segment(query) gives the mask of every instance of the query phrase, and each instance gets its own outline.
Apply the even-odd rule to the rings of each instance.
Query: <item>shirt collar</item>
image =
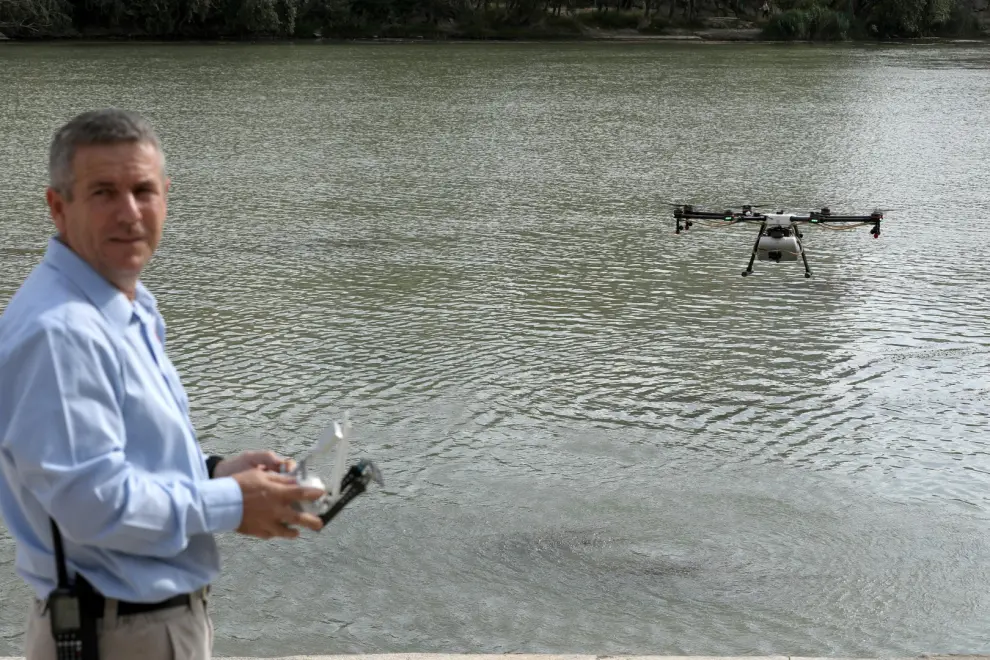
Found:
[[[135,295],[135,302],[142,306],[150,312],[158,312],[157,301],[153,294],[145,287],[141,281],[136,282]]]
[[[83,293],[103,314],[107,319],[121,328],[126,328],[135,312],[134,306],[124,293],[109,282],[78,255],[56,237],[51,237],[43,261],[63,274],[80,289]],[[144,291],[144,295],[151,296],[139,282],[138,287]]]

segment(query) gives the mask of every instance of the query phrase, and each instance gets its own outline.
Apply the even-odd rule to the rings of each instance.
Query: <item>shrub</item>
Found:
[[[764,36],[771,39],[788,40],[838,41],[847,39],[849,35],[850,23],[848,15],[816,4],[803,8],[793,8],[773,16],[763,28]]]

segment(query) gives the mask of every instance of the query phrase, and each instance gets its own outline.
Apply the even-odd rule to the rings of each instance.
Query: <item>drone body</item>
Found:
[[[848,229],[867,224],[872,225],[871,233],[875,239],[880,236],[880,223],[883,218],[883,212],[875,211],[869,215],[859,216],[851,215],[833,216],[828,208],[806,213],[786,213],[782,210],[772,213],[755,213],[752,205],[745,205],[739,213],[728,209],[721,213],[697,210],[691,205],[680,205],[675,207],[676,233],[687,230],[694,224],[693,220],[708,220],[727,226],[742,222],[759,223],[760,227],[747,268],[741,274],[746,277],[753,272],[753,264],[756,259],[777,263],[784,261],[796,261],[800,256],[805,267],[805,277],[810,278],[811,272],[802,241],[803,235],[798,229],[799,224],[809,224],[836,229]]]
[[[757,258],[762,261],[772,261],[778,263],[782,261],[796,261],[802,253],[802,247],[796,229],[792,229],[792,215],[783,213],[766,214],[766,229],[757,241]]]

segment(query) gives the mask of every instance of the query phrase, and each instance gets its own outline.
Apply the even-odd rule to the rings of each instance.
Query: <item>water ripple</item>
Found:
[[[174,184],[165,241],[147,276],[168,322],[168,347],[188,389],[201,442],[212,452],[262,445],[295,455],[346,408],[356,420],[355,452],[381,461],[388,486],[354,503],[331,531],[290,548],[223,537],[227,571],[217,586],[217,651],[225,654],[438,651],[840,655],[986,652],[987,544],[990,339],[983,209],[990,149],[987,49],[977,46],[825,49],[721,46],[451,45],[395,47],[5,47],[0,103],[0,159],[11,166],[3,185],[0,301],[40,258],[49,231],[41,188],[47,136],[72,106],[113,103],[147,111],[161,128]],[[845,232],[808,229],[805,240],[815,277],[806,281],[798,264],[758,264],[753,277],[741,278],[755,231],[698,227],[676,236],[666,199],[721,206],[755,202],[856,212],[892,206],[879,241],[862,228]],[[2,613],[4,635],[22,622]],[[1,591],[23,596],[19,583],[3,582]]]

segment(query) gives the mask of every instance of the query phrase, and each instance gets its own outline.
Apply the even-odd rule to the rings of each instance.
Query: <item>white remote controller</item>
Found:
[[[326,512],[331,507],[330,494],[325,492],[321,497],[313,501],[301,500],[293,503],[294,508],[304,513],[308,513],[319,516]],[[322,490],[326,491],[325,485],[319,477],[313,476],[306,477],[297,479],[297,483],[302,486],[318,488]]]
[[[319,516],[328,511],[335,501],[340,498],[341,485],[349,446],[349,433],[351,428],[349,414],[345,412],[343,426],[335,421],[326,429],[309,452],[297,462],[296,468],[290,474],[294,475],[299,485],[318,488],[324,490],[326,494],[314,501],[297,501],[292,506],[301,511]],[[329,490],[319,477],[308,473],[307,462],[311,459],[335,449],[335,459],[332,469]]]

